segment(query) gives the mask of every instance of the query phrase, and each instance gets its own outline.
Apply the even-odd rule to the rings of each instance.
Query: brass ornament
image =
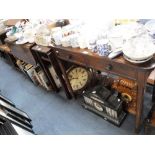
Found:
[[[136,112],[137,95],[137,83],[135,81],[123,78],[118,78],[120,79],[115,80],[112,86],[112,88],[118,91],[121,95],[122,100],[124,101],[125,109],[129,112],[133,114],[137,113]]]

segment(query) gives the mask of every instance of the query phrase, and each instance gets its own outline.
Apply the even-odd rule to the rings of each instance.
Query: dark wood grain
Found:
[[[51,48],[49,47],[47,47],[39,45],[36,45],[32,47],[32,50],[37,51],[41,53],[46,54],[49,52],[50,52]]]
[[[16,44],[14,43],[16,42],[10,42],[5,39],[6,43],[11,50],[12,55],[13,55],[19,59],[24,61],[25,62],[33,65],[34,67],[36,64],[36,62],[31,52],[31,48],[35,45],[34,44],[28,43],[20,45]]]
[[[135,131],[138,133],[140,131],[140,127],[142,122],[143,110],[143,105],[144,95],[145,85],[149,75],[151,72],[155,67],[155,57],[154,57],[149,61],[145,63],[141,64],[133,64],[125,60],[122,55],[121,55],[114,59],[110,59],[107,57],[97,55],[99,54],[94,53],[90,50],[86,49],[74,48],[69,48],[71,47],[66,48],[61,46],[52,46],[53,50],[54,50],[56,55],[59,62],[60,67],[64,75],[65,80],[70,91],[72,96],[74,96],[74,93],[71,87],[65,70],[62,63],[61,62],[62,60],[65,61],[74,63],[88,67],[105,72],[112,74],[118,75],[123,77],[135,80],[138,84],[138,95],[137,97],[138,99],[136,107],[136,118]]]
[[[52,47],[56,50],[54,51],[61,51],[59,52],[64,51],[65,53],[65,51],[69,53],[70,52],[76,54],[81,55],[85,58],[87,59],[88,55],[89,57],[93,57],[94,62],[96,59],[96,61],[99,60],[103,60],[107,62],[115,62],[122,65],[122,64],[132,68],[137,68],[135,69],[142,70],[151,69],[155,68],[155,56],[149,61],[145,63],[141,64],[133,64],[125,60],[122,55],[114,59],[112,59],[112,60],[106,57],[102,56],[100,56],[96,53],[95,53],[88,49],[72,48],[69,47],[65,48],[67,47],[58,46],[54,46]],[[87,52],[87,54],[83,53],[86,52]]]

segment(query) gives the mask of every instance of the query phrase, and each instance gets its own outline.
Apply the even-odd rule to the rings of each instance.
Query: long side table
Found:
[[[62,61],[72,62],[73,63],[88,67],[105,72],[128,78],[129,79],[135,80],[137,82],[138,88],[137,102],[135,114],[136,118],[135,128],[135,132],[138,133],[140,130],[142,120],[143,112],[144,91],[148,76],[155,67],[155,57],[154,57],[149,61],[146,63],[138,65],[132,64],[126,61],[123,57],[124,56],[120,56],[112,60],[106,57],[102,57],[96,54],[91,51],[86,49],[72,48],[67,48],[60,46],[53,46],[53,51],[54,49],[60,67],[63,74],[69,90],[70,91],[72,96],[75,97],[75,95],[72,89],[69,81],[67,77],[66,71],[63,65]]]

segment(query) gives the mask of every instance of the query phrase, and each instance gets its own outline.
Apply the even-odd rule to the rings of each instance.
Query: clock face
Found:
[[[68,74],[68,78],[70,82],[71,86],[74,92],[75,91],[80,90],[86,86],[89,78],[89,74],[88,71],[84,68],[80,67],[76,67],[72,69],[71,69]]]

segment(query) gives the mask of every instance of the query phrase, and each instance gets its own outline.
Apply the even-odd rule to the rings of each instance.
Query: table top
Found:
[[[8,26],[13,26],[18,22],[24,20],[22,19],[7,19],[9,20],[5,21],[5,25]]]
[[[30,48],[32,47],[32,50],[38,51],[42,53],[47,54],[49,51],[50,53],[51,48],[54,48],[56,50],[72,52],[74,53],[83,55],[86,59],[87,55],[89,57],[93,57],[97,59],[102,59],[109,62],[109,63],[112,62],[119,63],[121,65],[125,65],[132,68],[142,70],[151,70],[155,68],[155,56],[150,60],[147,62],[140,64],[134,64],[129,62],[125,60],[123,56],[121,55],[113,59],[109,59],[109,58],[104,56],[100,56],[96,53],[93,52],[89,49],[72,48],[71,47],[55,46],[48,47],[37,45],[33,46],[35,44],[31,43],[28,43],[20,45],[14,44],[14,42],[8,42],[15,45],[24,47],[25,48]]]
[[[135,68],[141,70],[151,70],[155,68],[155,56],[150,60],[147,62],[140,64],[135,64],[131,63],[124,59],[123,55],[121,55],[113,59],[109,59],[109,58],[104,56],[100,56],[96,53],[95,53],[88,49],[73,48],[69,47],[55,46],[52,47],[56,50],[60,50],[72,52],[74,53],[81,54],[93,57],[97,59],[102,59],[110,62],[114,62],[128,66],[132,68]]]
[[[7,38],[5,38],[5,42],[8,44],[17,46],[21,46],[27,48],[29,48],[33,46],[35,44],[33,43],[28,43],[22,44],[18,44],[14,43],[16,42],[16,40],[14,41],[10,40]]]
[[[38,45],[36,45],[32,47],[32,50],[42,52],[40,53],[48,54],[46,53],[50,52],[51,48],[49,47]]]

